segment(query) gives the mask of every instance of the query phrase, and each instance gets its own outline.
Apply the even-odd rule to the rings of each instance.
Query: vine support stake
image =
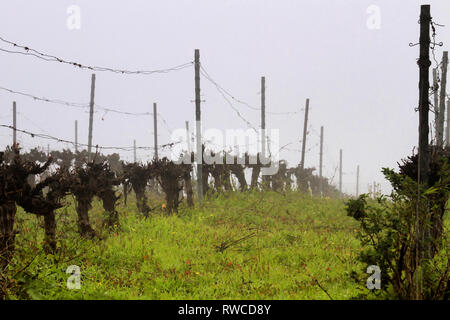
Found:
[[[16,130],[17,120],[16,103],[16,101],[13,101],[13,148],[17,147],[16,146],[17,140],[17,134]]]
[[[153,104],[153,113],[154,131],[154,147],[155,151],[154,152],[154,156],[155,160],[158,160],[158,139],[157,120],[157,106],[156,102],[154,103]]]
[[[200,54],[199,49],[195,49],[195,105],[196,123],[197,155],[196,159],[197,165],[197,190],[199,202],[203,202],[203,184],[202,163],[202,159],[203,151],[202,147],[201,128],[201,111],[200,88]]]
[[[357,165],[356,181],[356,197],[360,196],[359,195],[359,181],[360,167],[361,166]]]
[[[341,199],[343,195],[342,194],[342,149],[340,149],[340,153],[339,168],[339,196]]]
[[[78,151],[78,122],[79,121],[75,120],[75,153],[79,152]]]
[[[304,169],[305,153],[306,147],[307,129],[308,118],[309,108],[309,97],[306,101],[305,114],[304,121],[303,138],[302,145],[301,164],[301,168]]]
[[[323,144],[324,132],[324,128],[325,127],[321,126],[320,137],[320,154],[319,173],[319,178],[320,176],[319,182],[320,196],[323,197],[323,156]]]
[[[428,146],[429,127],[428,123],[429,103],[428,95],[429,87],[429,70],[431,63],[429,55],[430,45],[430,24],[431,20],[430,9],[430,5],[421,5],[420,26],[420,56],[418,62],[420,72],[419,85],[419,171],[419,178],[418,176],[419,183],[427,184],[428,182],[429,159],[428,150],[429,144]]]
[[[92,147],[92,143],[93,123],[94,103],[95,91],[95,87],[96,75],[92,73],[91,80],[91,84],[90,103],[89,124],[88,146],[88,162],[90,162],[92,158],[91,151]]]
[[[440,134],[439,146],[443,146],[443,139],[444,123],[446,92],[447,77],[448,55],[448,51],[444,51],[443,53],[442,66],[442,73],[440,90],[440,95],[439,118],[439,127],[441,135]],[[449,131],[448,127],[447,125],[446,137],[447,141],[448,146]],[[447,112],[447,121],[449,116],[448,111]]]

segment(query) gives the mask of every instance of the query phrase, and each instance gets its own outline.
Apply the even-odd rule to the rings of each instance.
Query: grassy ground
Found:
[[[331,299],[348,299],[358,294],[359,285],[353,279],[352,270],[361,270],[362,266],[355,259],[360,246],[356,236],[357,223],[346,215],[343,201],[332,199],[316,199],[294,192],[283,194],[270,192],[256,193],[233,193],[206,200],[202,206],[190,209],[182,205],[177,215],[166,215],[161,208],[162,200],[151,200],[151,207],[158,206],[149,219],[139,216],[133,198],[127,207],[119,203],[120,225],[111,232],[102,229],[103,210],[99,202],[95,202],[90,214],[92,224],[103,240],[82,240],[76,232],[76,214],[72,205],[60,210],[57,218],[59,252],[53,256],[42,253],[43,230],[35,225],[43,225],[36,217],[19,210],[17,222],[16,255],[8,273],[12,279],[10,298],[55,299]],[[69,274],[64,273],[69,265],[78,265],[81,271],[81,290],[69,290],[66,284]]]

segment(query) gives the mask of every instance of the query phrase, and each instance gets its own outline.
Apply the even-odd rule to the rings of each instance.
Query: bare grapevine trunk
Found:
[[[240,191],[243,191],[247,189],[247,183],[245,178],[245,174],[243,169],[241,165],[233,165],[231,169],[233,174],[237,177],[240,187]]]
[[[56,226],[55,213],[56,212],[52,211],[45,215],[44,216],[45,241],[44,248],[44,249],[46,253],[54,253],[56,250]]]
[[[2,272],[8,264],[13,255],[14,251],[14,243],[15,235],[14,228],[15,216],[17,208],[14,201],[9,201],[0,206],[0,272]]]
[[[174,178],[170,176],[165,176],[163,177],[162,178],[162,185],[164,190],[167,208],[168,213],[169,212],[177,212],[178,210],[179,198],[179,192],[180,190],[179,183],[178,179]]]
[[[168,212],[177,212],[178,210],[178,191],[176,192],[167,192],[166,195],[167,208]]]
[[[223,183],[223,185],[226,191],[232,191],[231,180],[230,171],[227,165],[224,165],[224,169],[222,181]]]
[[[223,191],[222,182],[222,170],[217,167],[218,166],[216,163],[216,167],[212,170],[211,174],[212,174],[214,181],[215,192],[219,193]]]
[[[143,190],[137,190],[135,189],[136,198],[138,210],[146,217],[148,217],[150,209],[147,204],[147,198],[145,194],[145,189]]]
[[[193,191],[191,177],[190,172],[186,172],[184,176],[184,180],[186,189],[187,199],[188,206],[192,207],[194,205],[193,198]]]
[[[257,188],[257,185],[260,172],[261,168],[259,165],[254,165],[252,169],[251,184],[251,189],[253,189]]]
[[[128,183],[123,183],[123,189],[124,201],[124,205],[127,206],[128,190]]]
[[[77,199],[77,204],[78,224],[78,228],[79,232],[82,237],[92,238],[96,236],[95,232],[90,225],[88,212],[90,208],[90,202],[92,202],[88,199]]]
[[[202,165],[202,177],[203,191],[203,195],[206,196],[209,190],[208,180],[209,176],[209,171],[206,165]]]
[[[101,194],[101,198],[103,203],[103,207],[105,210],[107,214],[107,218],[105,220],[106,225],[110,227],[116,226],[119,224],[119,220],[118,213],[115,209],[115,204],[119,197],[116,196],[113,190],[109,190]]]

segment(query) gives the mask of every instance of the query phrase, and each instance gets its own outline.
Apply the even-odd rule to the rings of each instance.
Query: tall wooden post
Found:
[[[323,126],[321,126],[320,137],[320,158],[319,175],[320,179],[319,180],[319,185],[320,195],[322,198],[323,194],[323,180],[322,182],[323,176],[323,145],[324,131]]]
[[[359,195],[359,179],[360,167],[361,166],[357,165],[356,181],[356,197],[360,196]]]
[[[421,5],[420,24],[420,37],[419,41],[420,47],[420,56],[418,61],[419,71],[419,125],[418,170],[418,183],[428,186],[429,158],[429,144],[428,140],[429,132],[428,118],[429,108],[429,70],[431,63],[429,56],[430,44],[430,26],[431,22],[430,5]],[[426,230],[420,222],[424,220],[419,217],[426,215],[428,210],[420,213],[418,206],[416,209],[416,271],[418,269],[415,299],[420,299],[422,292],[421,288],[423,283],[423,278],[419,267],[421,267],[424,251],[422,242],[429,230]],[[418,199],[420,196],[420,189],[418,189]]]
[[[435,134],[436,144],[439,145],[441,134],[442,136],[442,131],[438,130],[440,129],[439,122],[439,112],[440,114],[439,105],[439,96],[438,89],[439,87],[437,73],[437,69],[433,68],[432,72],[433,76],[433,90],[434,104],[434,108],[435,122],[434,120],[435,126]]]
[[[189,121],[185,121],[186,130],[187,148],[188,149],[187,151],[189,155],[189,161],[192,161],[191,158],[192,152],[192,146],[191,144],[192,140],[189,127]],[[196,166],[192,166],[192,178],[197,175],[197,170]],[[188,162],[190,163],[192,162]]]
[[[428,99],[429,81],[429,69],[431,62],[429,58],[430,42],[430,26],[431,20],[430,5],[421,5],[420,26],[420,56],[418,61],[419,71],[419,132],[418,165],[418,183],[428,185],[428,179],[429,157],[428,152],[428,138],[429,130],[428,123],[429,103]],[[416,289],[416,299],[420,299],[421,291],[422,275],[419,270],[423,256],[423,251],[421,242],[424,238],[424,228],[422,228],[419,210],[417,207],[416,216],[416,268],[418,271]]]
[[[90,162],[92,158],[91,152],[92,148],[92,144],[93,124],[94,102],[95,90],[95,82],[96,78],[95,74],[92,74],[91,79],[91,86],[90,103],[89,124],[88,146],[88,162]]]
[[[79,152],[78,151],[78,122],[79,121],[75,120],[75,153]]]
[[[450,134],[450,126],[449,128],[450,120],[450,96],[447,101],[447,112],[446,110],[447,115],[446,124],[447,122],[446,129],[446,145],[449,146],[450,146],[450,138],[449,140]]]
[[[195,49],[195,94],[196,116],[196,123],[197,155],[196,159],[197,163],[197,192],[200,203],[203,201],[203,183],[202,164],[203,160],[202,153],[203,155],[201,132],[201,111],[200,88],[200,56],[199,49]]]
[[[428,99],[429,85],[429,69],[431,62],[429,58],[430,42],[430,24],[431,20],[430,9],[430,5],[421,5],[420,28],[420,56],[418,62],[420,71],[419,88],[419,164],[418,177],[419,183],[428,184],[429,161],[428,146],[429,127],[428,123],[429,103]]]
[[[341,199],[343,195],[342,194],[342,149],[340,149],[340,153],[339,168],[339,196]]]
[[[265,148],[266,150],[266,135],[265,131],[266,127],[265,118],[265,78],[263,75],[261,78],[261,145],[262,147],[261,152],[263,157],[266,157]]]
[[[267,140],[266,127],[266,79],[264,75],[261,78],[261,148],[261,155],[265,164],[269,160],[270,149],[270,141]],[[271,177],[267,175],[262,175],[262,185],[264,189],[269,189],[271,184]]]
[[[306,105],[305,112],[304,123],[303,138],[302,145],[301,164],[301,168],[304,169],[305,157],[306,144],[307,132],[308,115],[309,109],[309,99],[306,99]]]
[[[187,152],[190,154],[191,154],[191,146],[189,127],[189,121],[185,121],[186,132],[187,146],[187,150],[188,148]]]
[[[157,104],[155,103],[153,103],[153,112],[154,136],[154,147],[155,151],[154,152],[154,156],[155,160],[158,160],[158,139],[157,120]]]
[[[17,143],[17,131],[16,133],[17,125],[17,118],[16,113],[17,115],[16,105],[16,101],[13,101],[13,148],[15,148]]]
[[[133,159],[134,161],[132,162],[136,163],[137,162],[136,149],[136,140],[133,140]]]
[[[439,126],[441,134],[441,137],[439,146],[443,146],[443,140],[444,118],[445,111],[446,95],[446,87],[447,77],[448,55],[448,51],[444,51],[443,53],[442,66],[442,73],[440,90],[440,97],[439,118]]]

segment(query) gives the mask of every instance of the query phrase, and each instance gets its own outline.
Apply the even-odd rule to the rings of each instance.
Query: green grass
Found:
[[[357,222],[346,216],[343,201],[335,199],[319,199],[292,192],[282,194],[272,192],[232,193],[207,199],[202,206],[191,208],[181,205],[178,214],[167,215],[160,208],[163,200],[151,199],[151,207],[159,206],[148,220],[139,215],[131,196],[128,207],[119,204],[120,226],[110,232],[102,229],[103,209],[97,200],[90,213],[92,226],[101,234],[102,240],[82,240],[76,232],[76,214],[70,199],[68,206],[60,211],[57,218],[59,252],[53,256],[42,253],[43,229],[38,226],[43,224],[34,216],[19,210],[17,220],[16,254],[8,272],[11,279],[10,291],[12,299],[257,299],[329,299],[327,292],[334,299],[349,299],[357,295],[361,286],[352,278],[352,270],[359,270],[363,268],[355,258],[361,247],[356,237]],[[69,290],[65,284],[69,275],[64,272],[69,265],[78,265],[81,270],[81,290]]]

